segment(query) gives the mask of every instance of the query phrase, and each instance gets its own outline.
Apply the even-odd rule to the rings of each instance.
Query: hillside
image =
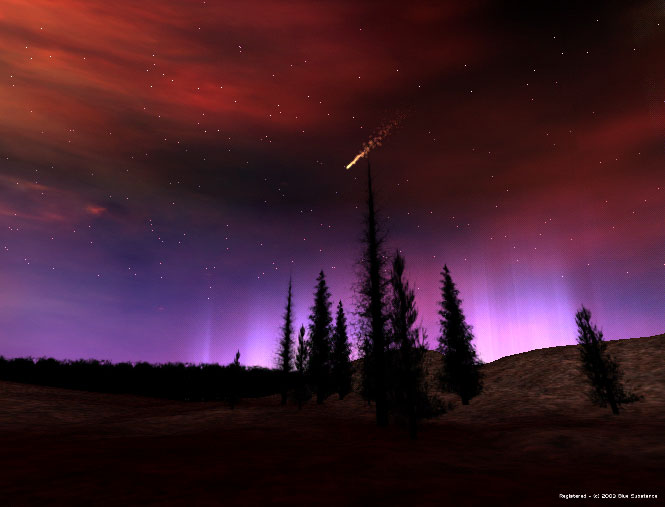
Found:
[[[451,401],[458,406],[445,417],[461,422],[477,422],[484,419],[491,420],[538,415],[576,417],[593,417],[611,413],[606,409],[591,405],[586,394],[588,390],[587,380],[580,368],[579,349],[577,345],[570,345],[534,350],[501,358],[481,367],[485,380],[483,393],[471,401],[470,406],[462,407],[457,396],[436,392],[447,401]],[[607,350],[619,363],[624,372],[624,383],[628,390],[644,396],[645,400],[624,406],[626,415],[637,416],[665,416],[665,334],[651,337],[609,341]],[[437,352],[429,351],[426,360],[429,386],[437,386],[435,373],[441,366],[442,358]]]
[[[596,417],[609,413],[608,409],[593,406],[588,400],[588,382],[580,368],[579,349],[575,344],[534,350],[501,358],[481,366],[484,379],[484,391],[466,406],[462,406],[458,396],[440,391],[437,375],[442,366],[442,357],[437,351],[428,351],[425,360],[428,387],[431,394],[452,404],[454,408],[445,415],[445,419],[460,422],[496,421],[518,417],[540,416],[573,417]],[[628,390],[644,396],[644,401],[624,406],[622,412],[635,416],[665,416],[665,334],[651,337],[608,341],[607,351],[619,362],[624,373],[624,383]],[[362,361],[357,359],[354,363],[354,387],[359,390],[360,383],[359,370]]]
[[[299,505],[441,505],[447,501],[459,504],[557,505],[560,493],[642,493],[662,495],[662,464],[665,460],[665,334],[657,337],[612,341],[607,347],[624,368],[626,385],[646,398],[616,416],[587,402],[575,346],[542,349],[506,357],[483,366],[486,390],[464,407],[454,395],[437,393],[456,405],[450,412],[422,424],[418,441],[409,441],[405,429],[397,425],[376,429],[373,408],[354,393],[339,401],[334,395],[321,406],[309,401],[300,412],[293,403],[281,408],[278,396],[244,400],[233,411],[222,402],[182,402],[127,395],[94,393],[0,381],[0,462],[6,464],[0,477],[0,490],[7,505],[76,504],[119,505],[152,504]],[[427,357],[432,386],[435,367],[442,359],[432,351]]]

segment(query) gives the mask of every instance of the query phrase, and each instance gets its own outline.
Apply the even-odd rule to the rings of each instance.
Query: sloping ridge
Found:
[[[463,422],[483,422],[535,416],[594,418],[612,415],[609,408],[595,407],[590,401],[588,395],[589,385],[581,367],[579,348],[576,344],[534,350],[501,358],[481,366],[484,379],[484,391],[472,400],[468,406],[462,406],[459,397],[453,394],[441,392],[438,386],[437,375],[442,365],[442,357],[438,352],[428,351],[425,362],[429,392],[455,406],[441,418]],[[607,351],[619,364],[624,373],[623,382],[627,391],[645,397],[642,401],[623,406],[622,411],[625,415],[665,417],[665,334],[649,337],[608,341]],[[355,362],[357,373],[360,364]],[[356,373],[356,382],[360,379]]]

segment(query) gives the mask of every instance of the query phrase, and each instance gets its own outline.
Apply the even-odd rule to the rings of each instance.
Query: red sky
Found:
[[[101,2],[8,0],[0,14],[0,242],[1,257],[0,355],[229,362],[238,346],[246,363],[270,364],[290,272],[294,277],[299,320],[306,322],[316,274],[325,269],[335,297],[353,310],[353,267],[359,253],[364,164],[344,169],[377,127],[403,113],[407,116],[372,156],[390,247],[403,249],[432,345],[436,339],[439,272],[446,261],[458,283],[481,357],[486,360],[534,348],[575,342],[574,310],[584,302],[611,339],[663,332],[665,275],[663,137],[665,133],[665,71],[661,63],[665,44],[665,11],[660,2],[365,2]]]

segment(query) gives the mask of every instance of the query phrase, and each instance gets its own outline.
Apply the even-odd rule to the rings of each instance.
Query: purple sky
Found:
[[[665,332],[665,66],[665,9],[660,1],[429,2],[277,1],[213,2],[7,1],[0,18],[0,355],[149,361],[230,362],[239,347],[243,364],[272,365],[289,276],[293,276],[297,324],[306,323],[317,273],[324,269],[334,298],[353,314],[354,265],[360,253],[365,161],[345,170],[375,129],[406,112],[406,117],[371,155],[381,215],[389,230],[388,248],[403,251],[423,322],[434,347],[438,333],[439,272],[446,262],[458,286],[480,356],[485,361],[536,348],[575,343],[574,311],[584,302],[608,339],[648,336]]]

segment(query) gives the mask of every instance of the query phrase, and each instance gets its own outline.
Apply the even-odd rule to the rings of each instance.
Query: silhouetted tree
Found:
[[[587,376],[592,387],[589,395],[592,402],[603,407],[609,404],[614,415],[619,415],[619,405],[636,401],[641,398],[633,394],[627,394],[621,382],[623,374],[618,364],[606,350],[607,344],[603,339],[603,333],[594,325],[590,323],[591,312],[583,306],[576,314],[576,321],[578,329],[578,336],[577,341],[580,346],[580,351],[583,369]]]
[[[5,360],[0,357],[0,380],[37,384],[70,389],[78,389],[93,392],[122,393],[186,401],[231,401],[235,404],[240,399],[246,397],[261,397],[279,394],[281,374],[278,370],[255,366],[246,368],[240,364],[239,350],[229,364],[192,364],[174,363],[150,364],[145,362],[131,363],[112,363],[108,361],[88,360],[67,360],[20,358]]]
[[[341,300],[340,299],[337,309],[335,329],[333,334],[332,369],[333,384],[339,395],[339,399],[343,399],[345,395],[349,393],[351,389],[351,377],[352,375],[350,357],[350,346],[347,333],[347,324]]]
[[[374,398],[376,404],[376,421],[378,426],[388,426],[388,409],[386,399],[386,341],[385,337],[387,280],[385,274],[385,256],[383,250],[384,237],[379,232],[375,207],[370,165],[368,161],[368,184],[367,213],[365,217],[365,229],[363,235],[363,255],[359,264],[361,269],[357,290],[357,312],[359,316],[360,340],[360,351],[363,356],[362,371],[362,394],[369,401]]]
[[[239,399],[239,396],[242,368],[239,361],[240,355],[239,349],[237,350],[233,362],[228,366],[229,370],[229,392],[228,396],[231,409],[233,410]]]
[[[308,368],[309,352],[309,347],[307,342],[305,339],[305,326],[301,325],[298,338],[298,342],[295,360],[296,371],[304,374]]]
[[[305,329],[304,325],[301,325],[298,338],[297,350],[295,360],[295,365],[297,377],[296,396],[299,410],[307,397],[306,380],[306,373],[308,368],[309,358],[309,344],[305,340]]]
[[[407,418],[411,439],[417,439],[417,420],[423,414],[427,400],[426,388],[424,384],[424,358],[426,351],[423,331],[415,325],[418,315],[415,303],[415,295],[404,275],[405,261],[398,251],[394,255],[391,277],[391,295],[389,311],[389,374],[387,378],[389,399],[392,410]]]
[[[288,289],[287,302],[284,315],[284,322],[282,328],[282,334],[279,345],[278,362],[278,368],[282,374],[281,399],[281,404],[285,405],[287,401],[288,386],[289,374],[292,370],[293,356],[293,340],[292,336],[293,332],[292,289],[292,283],[290,278]]]
[[[442,300],[439,309],[441,332],[438,349],[443,355],[443,368],[441,376],[442,387],[461,396],[463,405],[469,405],[469,400],[481,392],[482,388],[482,381],[476,352],[472,342],[471,326],[467,324],[461,306],[461,301],[458,297],[459,293],[451,277],[447,265],[445,265],[442,273]]]
[[[375,397],[374,394],[375,390],[374,383],[372,346],[369,336],[369,332],[363,329],[363,325],[359,323],[359,332],[356,346],[361,360],[359,364],[360,370],[360,394],[370,407]]]
[[[310,323],[310,345],[309,370],[310,376],[316,387],[317,403],[322,403],[328,393],[329,387],[331,349],[330,344],[331,324],[332,320],[331,313],[330,293],[326,283],[324,273],[321,269],[317,282],[314,298],[314,304],[311,308]]]

